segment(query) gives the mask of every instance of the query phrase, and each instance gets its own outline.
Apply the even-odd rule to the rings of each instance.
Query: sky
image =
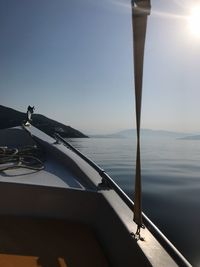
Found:
[[[69,125],[86,133],[109,133],[130,128],[135,128],[135,105],[133,75],[133,61],[131,15],[130,0],[104,0],[98,1],[87,0],[0,0],[0,104],[25,112],[28,105],[35,105],[35,112]],[[190,132],[200,132],[200,90],[199,85],[200,77],[199,73],[200,65],[200,37],[192,31],[188,21],[192,8],[200,3],[196,0],[152,0],[152,12],[148,20],[145,54],[141,127],[146,128]]]

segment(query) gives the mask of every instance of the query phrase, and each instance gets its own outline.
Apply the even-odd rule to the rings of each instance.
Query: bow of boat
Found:
[[[0,147],[17,148],[20,152],[25,147],[38,147],[40,152],[33,156],[38,157],[39,161],[38,169],[36,164],[34,168],[21,166],[6,165],[0,172],[0,265],[7,267],[6,262],[19,262],[19,266],[97,266],[141,266],[191,266],[182,256],[148,219],[144,216],[147,227],[141,231],[141,238],[135,236],[137,226],[133,221],[132,207],[133,203],[103,170],[66,144],[51,137],[31,126],[32,127],[20,127],[2,130],[0,132]]]

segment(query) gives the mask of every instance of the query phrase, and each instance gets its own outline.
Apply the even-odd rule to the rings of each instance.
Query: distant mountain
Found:
[[[178,138],[182,138],[188,135],[188,134],[177,132],[168,131],[160,130],[142,129],[141,130],[141,137],[146,137],[144,138],[153,137],[160,137],[166,138],[167,137]],[[90,135],[91,137],[100,138],[129,138],[136,137],[136,129],[127,129],[116,133],[105,135]]]
[[[88,137],[79,131],[69,126],[67,126],[63,124],[39,114],[33,114],[32,117],[32,125],[43,131],[47,134],[51,136],[52,136],[56,133],[59,133],[62,137],[67,138],[81,138]],[[22,124],[22,123],[26,118],[26,113],[20,112],[11,108],[10,108],[0,105],[0,129],[1,129],[18,126]]]
[[[183,140],[200,140],[200,135],[192,135],[190,136],[186,136],[179,139]]]
[[[156,136],[163,137],[170,137],[179,138],[184,137],[189,134],[178,132],[169,131],[161,130],[143,129],[141,129],[141,136],[148,137],[158,137]],[[137,135],[136,134],[136,129],[126,129],[128,130],[124,130],[117,133],[117,135],[121,135],[125,137],[129,137]]]

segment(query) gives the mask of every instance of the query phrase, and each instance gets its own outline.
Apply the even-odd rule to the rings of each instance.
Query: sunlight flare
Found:
[[[194,35],[200,38],[200,5],[198,6],[196,6],[191,9],[191,13],[189,17],[188,18],[189,26],[192,33]]]

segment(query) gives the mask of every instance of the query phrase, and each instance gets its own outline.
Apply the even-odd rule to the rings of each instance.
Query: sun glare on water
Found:
[[[195,35],[195,36],[200,38],[200,5],[198,6],[196,6],[191,9],[191,12],[189,18],[188,16],[189,27],[193,35]]]

